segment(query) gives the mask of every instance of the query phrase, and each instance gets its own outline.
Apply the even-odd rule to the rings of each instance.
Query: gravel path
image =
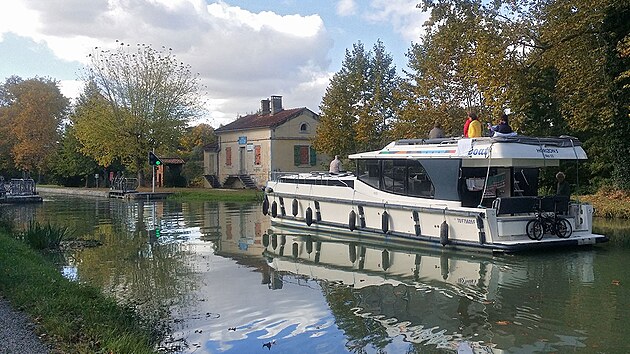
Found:
[[[46,354],[50,353],[50,349],[42,342],[34,332],[35,326],[24,313],[14,310],[6,299],[0,297],[0,354],[15,354],[19,353],[40,354]]]

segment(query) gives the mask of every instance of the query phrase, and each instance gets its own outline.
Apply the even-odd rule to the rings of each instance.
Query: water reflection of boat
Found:
[[[479,278],[486,264],[481,262],[479,256],[468,255],[458,258],[451,252],[412,249],[390,243],[378,242],[374,241],[369,243],[335,239],[318,236],[307,236],[296,234],[281,234],[273,233],[264,237],[265,255],[272,257],[272,265],[274,269],[301,273],[306,269],[310,277],[329,280],[339,281],[357,288],[388,283],[395,285],[419,281],[433,280],[457,285],[476,284],[484,280]]]
[[[387,337],[403,336],[407,342],[447,349],[469,346],[476,352],[502,352],[482,339],[493,338],[490,320],[485,309],[495,303],[496,289],[508,262],[488,255],[456,253],[428,249],[420,250],[416,247],[404,247],[390,243],[374,241],[357,242],[350,239],[341,239],[336,236],[296,234],[277,229],[263,236],[264,253],[270,266],[277,272],[287,272],[322,281],[322,286],[326,294],[335,292],[331,289],[339,286],[350,289],[356,294],[351,313],[354,317],[379,323],[385,331]],[[469,326],[474,322],[479,340],[469,339],[463,328]],[[274,281],[282,281],[282,277],[275,276]],[[274,288],[281,288],[282,284],[275,284]],[[335,312],[335,307],[331,302],[331,309]]]

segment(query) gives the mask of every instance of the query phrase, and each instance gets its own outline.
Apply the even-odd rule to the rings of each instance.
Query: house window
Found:
[[[257,165],[261,165],[261,146],[259,145],[255,145],[254,148],[254,164]]]
[[[232,160],[231,147],[226,147],[226,164],[227,166],[231,166],[232,164]]]
[[[316,153],[315,149],[310,146],[306,145],[294,145],[294,166],[301,166],[306,165],[315,166],[316,164]]]
[[[308,133],[308,124],[306,123],[302,123],[300,126],[300,133]]]

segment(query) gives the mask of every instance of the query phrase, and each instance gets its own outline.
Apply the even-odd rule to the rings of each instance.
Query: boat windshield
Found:
[[[435,188],[427,172],[420,162],[416,160],[396,159],[362,159],[357,161],[357,173],[358,179],[375,188],[385,191],[397,194],[428,198],[434,198],[435,194]]]

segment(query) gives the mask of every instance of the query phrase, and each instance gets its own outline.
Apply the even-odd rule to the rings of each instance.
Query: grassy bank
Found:
[[[0,293],[12,303],[14,308],[25,312],[38,324],[37,331],[60,352],[67,353],[154,353],[155,344],[159,341],[159,333],[150,325],[145,323],[130,309],[119,306],[114,299],[105,297],[98,289],[67,280],[43,255],[29,248],[26,244],[15,239],[6,231],[0,229]]]
[[[168,198],[170,199],[184,201],[249,201],[253,202],[258,201],[262,201],[263,197],[263,193],[261,190],[243,189],[217,189],[195,188],[160,188],[159,192],[171,192],[174,194]]]
[[[593,195],[580,196],[579,200],[588,202],[592,204],[595,210],[594,215],[598,217],[630,219],[630,193],[616,190],[610,190],[604,189]]]

